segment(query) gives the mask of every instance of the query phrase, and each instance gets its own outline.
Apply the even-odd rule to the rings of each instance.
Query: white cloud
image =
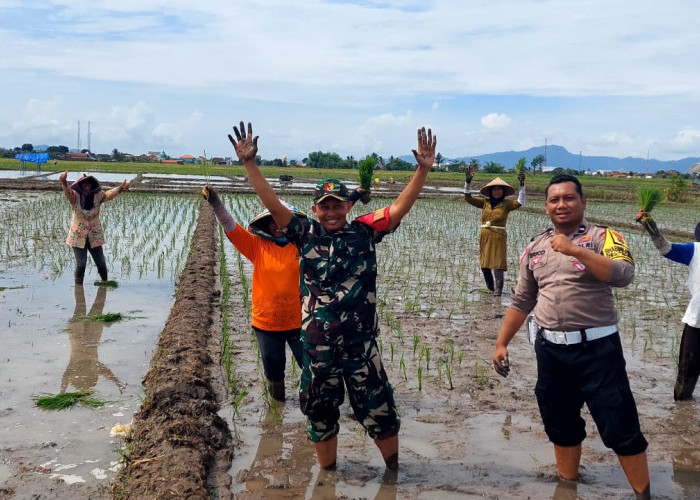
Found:
[[[485,128],[491,130],[501,130],[510,126],[512,120],[505,114],[491,113],[486,115],[481,118],[481,125]]]
[[[229,121],[240,119],[237,113],[276,124],[265,151],[276,156],[322,150],[358,155],[374,150],[386,154],[404,154],[417,126],[432,124],[444,152],[471,154],[518,148],[518,144],[542,144],[536,137],[553,130],[573,149],[594,145],[600,154],[623,156],[644,151],[653,143],[669,155],[696,154],[697,142],[687,124],[696,122],[700,111],[700,66],[696,63],[700,45],[696,24],[700,6],[695,0],[677,0],[671,8],[659,2],[588,2],[586,9],[565,0],[507,0],[500,2],[323,1],[259,0],[255,2],[136,0],[119,1],[51,0],[24,2],[0,1],[0,87],[12,98],[0,111],[0,147],[26,142],[74,142],[76,120],[94,120],[94,146],[139,151],[165,146],[194,151],[211,142],[213,154],[230,153],[225,138]],[[25,107],[34,102],[54,104],[44,111],[25,114]],[[620,134],[604,137],[606,129]]]

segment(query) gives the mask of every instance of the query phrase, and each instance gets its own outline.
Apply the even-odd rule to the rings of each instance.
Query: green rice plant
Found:
[[[358,174],[360,186],[363,189],[367,190],[371,189],[371,184],[373,179],[376,161],[372,156],[368,156],[364,159],[358,163]]]
[[[90,314],[83,317],[92,321],[108,323],[120,321],[128,318],[121,313],[113,313],[109,313],[97,314]]]
[[[478,385],[482,388],[486,386],[487,382],[486,374],[487,372],[485,366],[477,360],[474,365],[474,372]]]
[[[418,387],[419,391],[422,391],[422,384],[423,374],[422,367],[423,366],[419,365],[417,370],[418,382]]]
[[[113,280],[99,280],[94,282],[95,287],[96,286],[104,286],[113,288],[117,288],[119,286],[117,281]]]
[[[643,186],[636,191],[637,199],[640,211],[649,213],[662,201],[663,197],[661,192],[659,189]]]
[[[235,397],[232,403],[233,413],[234,416],[240,416],[240,410],[242,405],[243,399],[247,396],[248,392],[248,388],[243,388]]]
[[[444,364],[446,377],[448,381],[449,387],[450,390],[454,389],[452,375],[452,367],[450,362],[445,362]]]
[[[390,342],[390,361],[393,363],[395,348],[393,341],[391,344]]]
[[[407,370],[406,365],[403,354],[401,356],[399,365],[403,375],[405,381],[406,380],[407,382]]]
[[[54,395],[37,396],[33,397],[36,405],[44,410],[62,410],[70,408],[77,404],[93,408],[103,407],[107,402],[91,396],[92,392],[88,391],[79,391],[77,392],[65,393]]]

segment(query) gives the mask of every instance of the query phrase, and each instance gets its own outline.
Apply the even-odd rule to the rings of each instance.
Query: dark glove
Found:
[[[354,203],[356,203],[359,199],[363,204],[367,204],[371,199],[371,193],[369,189],[366,189],[359,187],[353,191],[349,194],[348,201]]]
[[[671,245],[665,238],[657,227],[656,223],[650,214],[646,212],[638,212],[636,219],[650,235],[653,243],[659,252],[663,255],[667,254],[671,249]]]
[[[470,184],[472,182],[473,178],[473,172],[470,170],[466,170],[465,173],[465,180],[467,184]]]
[[[221,204],[220,198],[214,188],[210,185],[206,185],[201,191],[202,196],[211,204],[209,205],[215,206]]]
[[[504,359],[503,359],[498,363],[494,362],[494,368],[496,372],[500,375],[504,377],[507,377],[509,373],[510,369],[509,360],[507,355]]]
[[[525,184],[525,173],[526,172],[522,171],[518,174],[517,178],[519,182],[521,187],[523,187]]]

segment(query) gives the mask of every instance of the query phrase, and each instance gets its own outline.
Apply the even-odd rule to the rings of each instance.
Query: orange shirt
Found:
[[[256,328],[268,331],[283,331],[301,328],[301,302],[299,272],[299,254],[295,245],[291,244],[280,247],[273,242],[259,237],[249,232],[238,223],[233,231],[226,232],[227,237],[241,254],[251,261],[253,265],[252,296],[252,325]]]

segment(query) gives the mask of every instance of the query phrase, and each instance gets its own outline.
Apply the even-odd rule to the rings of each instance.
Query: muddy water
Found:
[[[23,498],[37,492],[57,491],[72,484],[100,489],[112,479],[119,465],[119,454],[115,451],[122,445],[121,438],[109,435],[113,425],[128,423],[142,402],[141,382],[150,362],[156,339],[171,306],[174,284],[169,280],[148,279],[133,281],[121,281],[118,289],[93,286],[96,277],[95,268],[89,264],[84,287],[74,286],[70,270],[57,278],[25,266],[0,271],[0,286],[7,288],[0,292],[0,394],[3,402],[0,412],[0,487]],[[93,409],[77,406],[67,411],[44,411],[35,406],[33,396],[91,390],[95,397],[108,402],[103,408]],[[83,314],[117,312],[129,317],[122,321],[104,324],[80,318]]]
[[[433,374],[420,391],[410,367],[406,379],[396,359],[392,362],[385,349],[392,336],[384,334],[386,368],[395,390],[403,421],[400,436],[401,467],[397,476],[387,476],[379,451],[357,423],[347,402],[341,409],[337,471],[320,471],[314,457],[313,444],[307,440],[305,421],[298,408],[297,386],[298,376],[287,363],[287,402],[271,410],[263,395],[261,369],[256,359],[254,340],[244,323],[238,322],[236,335],[239,384],[250,391],[235,415],[229,407],[225,418],[232,423],[237,445],[231,470],[234,496],[241,499],[330,498],[418,499],[437,498],[631,498],[631,490],[614,454],[603,445],[587,410],[583,410],[589,437],[585,440],[579,484],[558,483],[551,445],[543,431],[533,392],[536,373],[534,353],[522,334],[511,345],[512,374],[507,380],[493,375],[491,371],[476,376],[471,368],[455,369],[453,390],[447,390]],[[671,393],[676,368],[647,356],[627,337],[628,369],[647,439],[651,480],[655,498],[700,498],[700,449],[697,436],[700,431],[700,409],[696,402],[673,403]],[[472,327],[472,322],[494,332],[508,303],[507,295],[500,301],[481,294],[470,316],[430,322],[402,317],[405,333],[428,328],[424,338],[436,351],[445,336],[454,336],[458,346],[466,346],[468,359],[488,359],[495,334],[481,333]]]

